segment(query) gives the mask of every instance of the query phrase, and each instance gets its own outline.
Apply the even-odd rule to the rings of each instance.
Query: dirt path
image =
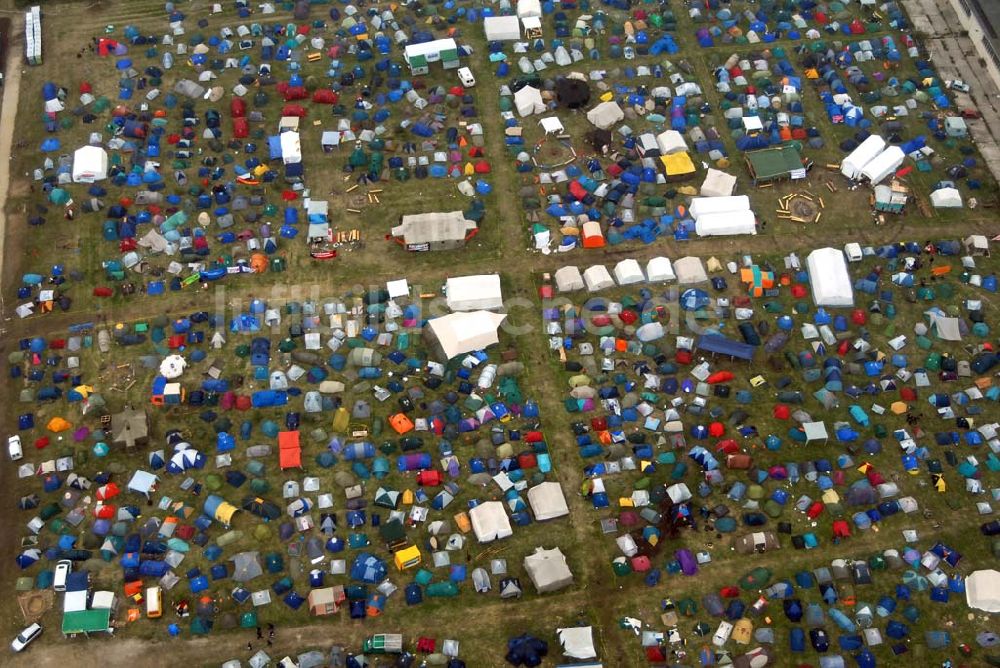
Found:
[[[16,114],[19,102],[20,85],[22,61],[19,56],[13,56],[8,58],[5,77],[2,106],[0,110],[0,156],[10,156],[13,142]],[[10,159],[0,160],[0,258],[4,258],[7,234],[12,231],[7,229],[6,223],[7,219],[5,211],[10,183]],[[0,314],[4,313],[4,300],[3,271],[0,271]],[[4,331],[0,327],[0,334]]]

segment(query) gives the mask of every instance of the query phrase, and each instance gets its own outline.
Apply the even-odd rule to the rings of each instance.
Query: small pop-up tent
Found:
[[[91,183],[107,179],[108,173],[108,156],[105,150],[98,146],[83,146],[75,151],[73,156],[72,179],[74,183]]]
[[[830,247],[813,250],[807,258],[807,265],[814,302],[818,306],[845,307],[854,305],[853,290],[845,258],[841,251]]]

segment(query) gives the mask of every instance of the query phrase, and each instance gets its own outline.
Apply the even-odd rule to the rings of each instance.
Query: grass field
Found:
[[[612,508],[597,512],[579,491],[585,480],[585,461],[576,454],[571,424],[581,417],[563,411],[569,374],[549,348],[539,315],[543,304],[537,295],[545,273],[567,264],[611,263],[629,256],[644,260],[657,254],[675,258],[685,255],[714,256],[725,262],[753,252],[755,261],[781,267],[783,254],[853,240],[876,244],[905,240],[961,238],[965,233],[990,229],[995,219],[996,188],[982,164],[971,169],[970,176],[984,182],[977,194],[981,206],[974,211],[934,212],[927,218],[912,204],[904,218],[889,218],[884,227],[872,225],[867,189],[848,190],[842,177],[824,166],[838,163],[843,154],[837,146],[854,131],[828,121],[816,89],[807,85],[801,96],[807,125],[816,127],[826,146],[802,151],[816,164],[805,183],[783,183],[767,189],[753,189],[722,112],[726,98],[715,90],[712,71],[732,53],[749,54],[763,47],[743,44],[724,44],[700,49],[693,35],[697,27],[678,3],[674,3],[679,25],[673,35],[681,51],[668,59],[675,65],[685,59],[691,72],[685,77],[700,84],[704,95],[689,101],[689,110],[708,104],[701,125],[716,127],[730,157],[730,170],[740,178],[738,192],[750,194],[755,211],[769,222],[766,231],[754,238],[679,242],[661,238],[646,248],[630,243],[597,251],[578,251],[566,256],[544,256],[530,252],[529,212],[520,207],[520,189],[538,186],[535,174],[516,173],[513,162],[518,149],[505,146],[495,79],[486,56],[488,49],[478,26],[458,21],[459,41],[471,44],[476,52],[469,62],[479,82],[473,92],[478,115],[474,120],[484,125],[484,154],[493,170],[486,178],[494,190],[483,199],[487,213],[479,233],[464,251],[451,253],[409,254],[383,238],[402,213],[465,208],[469,200],[458,194],[452,179],[413,179],[401,184],[391,178],[371,187],[382,189],[379,205],[357,195],[366,188],[347,192],[356,179],[342,169],[351,149],[344,147],[324,154],[318,145],[321,131],[333,127],[335,115],[310,112],[302,127],[306,181],[313,197],[330,199],[333,228],[362,230],[363,244],[342,251],[336,260],[322,264],[310,260],[302,240],[282,241],[278,253],[288,260],[286,272],[232,278],[207,291],[187,290],[156,297],[117,295],[107,300],[94,300],[89,293],[95,285],[109,284],[101,262],[119,255],[117,243],[102,239],[101,214],[81,214],[73,221],[64,220],[57,205],[42,210],[40,186],[29,177],[42,159],[35,149],[47,135],[39,119],[42,83],[49,80],[69,89],[69,100],[74,100],[79,83],[87,80],[97,94],[116,99],[117,76],[111,59],[99,59],[86,50],[91,38],[104,35],[106,26],[113,26],[116,37],[128,23],[150,33],[167,29],[161,4],[143,1],[89,5],[70,3],[44,3],[46,36],[49,46],[44,67],[27,69],[22,79],[17,137],[20,144],[12,158],[13,172],[25,176],[12,181],[8,205],[8,255],[4,263],[5,304],[10,308],[9,296],[22,273],[35,272],[45,275],[52,264],[64,264],[82,275],[66,292],[75,299],[70,311],[5,323],[3,352],[15,351],[18,338],[26,336],[64,337],[70,323],[93,319],[102,328],[121,322],[126,326],[176,318],[202,308],[221,315],[223,323],[246,308],[252,299],[262,299],[276,308],[290,301],[349,300],[391,279],[407,276],[416,293],[437,293],[446,275],[501,272],[505,296],[513,301],[509,308],[511,323],[531,330],[524,335],[504,335],[499,350],[516,349],[524,370],[517,380],[525,398],[537,400],[553,466],[550,478],[560,481],[569,503],[570,518],[516,528],[514,538],[453,553],[453,562],[467,553],[470,565],[484,565],[492,558],[506,558],[512,572],[520,575],[527,594],[521,601],[500,601],[495,594],[476,595],[466,583],[456,599],[429,599],[420,607],[406,608],[398,592],[391,597],[382,617],[352,622],[342,613],[332,621],[318,621],[275,602],[261,613],[261,620],[276,623],[281,631],[277,645],[281,652],[296,652],[337,642],[354,645],[367,634],[401,630],[409,640],[422,635],[457,638],[462,644],[461,656],[469,666],[501,665],[505,639],[527,630],[551,642],[550,664],[559,653],[554,628],[584,622],[594,625],[599,656],[610,666],[641,665],[644,659],[638,638],[618,621],[631,616],[660,631],[666,628],[660,617],[662,600],[696,598],[731,583],[756,566],[771,568],[776,579],[788,579],[798,570],[818,567],[837,557],[867,558],[888,548],[903,549],[902,530],[912,528],[920,532],[919,548],[924,549],[939,539],[965,554],[959,573],[990,563],[989,547],[976,528],[982,519],[973,510],[977,498],[962,491],[963,480],[946,465],[949,493],[933,493],[926,471],[912,477],[903,472],[892,438],[883,439],[884,451],[875,457],[855,456],[855,465],[869,459],[883,474],[899,482],[901,495],[913,495],[920,503],[920,513],[886,518],[877,531],[860,532],[838,544],[830,542],[828,512],[812,523],[790,505],[801,494],[815,494],[808,482],[785,486],[792,498],[778,521],[790,521],[794,535],[814,530],[821,543],[817,550],[793,550],[787,536],[782,536],[783,547],[779,552],[749,557],[732,552],[733,538],[748,530],[742,527],[734,534],[721,537],[706,531],[682,531],[677,539],[663,542],[653,559],[655,567],[666,568],[676,550],[685,547],[693,552],[708,551],[712,558],[695,579],[665,574],[657,586],[645,587],[639,574],[616,578],[609,564],[618,553],[612,536],[601,533],[600,520],[619,515],[618,499],[645,485],[654,486],[671,483],[669,466],[657,466],[647,474],[636,472],[604,477]],[[932,665],[955,655],[954,646],[961,642],[972,643],[973,633],[995,627],[995,617],[969,617],[962,596],[953,596],[948,604],[929,603],[924,596],[919,602],[921,617],[912,626],[911,653],[901,658],[909,665]],[[115,347],[105,356],[91,349],[81,354],[81,375],[103,394],[111,411],[128,403],[145,404],[154,370],[140,367],[138,355],[158,353],[151,341],[138,347]],[[100,652],[112,652],[111,643],[165,641],[164,618],[156,622],[141,620],[121,630],[122,641],[57,642],[58,611],[52,610],[42,618],[48,633],[25,658],[55,662],[66,656],[78,660]],[[532,592],[519,562],[535,545],[561,546],[575,575],[575,586],[558,594],[539,596]],[[186,407],[151,411],[153,448],[163,448],[159,434],[176,427],[191,441],[210,453],[218,424],[202,418],[203,408]],[[212,633],[210,642],[187,638],[170,646],[177,663],[215,665],[232,656],[248,657],[242,648],[250,633]],[[834,440],[824,447],[796,448],[787,439],[782,451],[768,452],[759,438],[740,440],[740,448],[753,454],[755,466],[765,470],[772,465],[824,457],[835,460],[845,447]],[[826,198],[822,224],[805,227],[769,216],[778,197],[807,189]],[[922,320],[925,303],[907,301],[904,290],[895,290],[897,314],[892,325],[868,325],[871,342],[878,348],[896,333],[911,333],[913,324]],[[122,477],[145,458],[116,452],[101,461],[87,455],[87,448],[65,444],[50,445],[48,452],[73,453],[78,472],[109,470]],[[945,177],[943,169],[961,160],[961,143],[935,142],[934,170],[929,173],[914,171],[906,178],[918,198],[926,198],[932,184]],[[796,389],[811,390],[780,355],[749,367],[720,363],[718,367],[734,371],[733,390],[749,388],[749,379],[760,372],[770,379],[789,374]],[[787,424],[771,416],[772,392],[758,390],[754,404],[746,407],[759,436],[787,433]],[[228,5],[223,15],[211,16],[209,3],[193,3],[184,7],[189,35],[195,32],[194,20],[204,18],[208,25],[197,30],[207,35],[224,25],[235,26],[239,22]],[[876,573],[874,586],[856,588],[845,582],[839,587],[841,598],[851,595],[872,603],[897,584],[899,572]],[[954,275],[946,280],[954,295],[929,302],[961,304],[963,299],[984,299],[988,323],[995,322],[995,297],[963,284]],[[613,41],[624,36],[624,13],[608,8],[604,17],[606,30],[591,36],[593,46],[608,56]],[[87,561],[96,586],[120,591],[122,571],[117,562]],[[582,140],[589,127],[582,113],[558,113],[583,163],[587,156]],[[543,75],[600,67],[606,69],[609,84],[620,80],[625,61],[606,57],[597,63],[586,60],[567,68],[546,70]],[[90,131],[101,131],[105,118],[89,126],[77,122],[58,133],[64,153],[85,142]],[[231,353],[241,339],[235,336],[221,353],[228,377],[252,378],[251,364]],[[12,466],[3,466],[3,479],[10,506],[22,495],[38,489],[36,480],[16,481]],[[72,413],[85,425],[93,422],[62,401],[38,405],[35,424],[44,425],[52,415]],[[956,639],[947,651],[925,650],[921,632],[948,627]],[[230,581],[222,581],[208,590],[221,604],[217,626],[240,609],[228,599]],[[773,602],[763,615],[770,619],[779,636],[775,648],[787,648],[787,625],[777,603]],[[5,424],[12,426],[23,409],[16,401],[17,392],[33,383],[16,384],[8,382]],[[846,396],[838,409],[824,411],[808,396],[804,408],[829,425],[845,417]],[[12,596],[1,613],[2,629],[11,635],[24,624]],[[474,498],[481,500],[496,495],[494,486],[482,491],[464,484],[452,507],[463,508]],[[368,497],[380,483],[403,489],[413,486],[412,476],[392,471],[384,480],[368,482]],[[281,483],[287,478],[270,462],[261,477],[270,487],[272,500],[279,501]],[[678,626],[689,642],[688,651],[696,651],[704,641],[689,633],[695,622],[707,618],[700,609],[691,619],[682,619]],[[283,410],[253,410],[232,419],[234,423],[247,418],[256,425],[267,419],[281,423]],[[259,522],[242,512],[233,526],[248,535],[240,544],[242,550],[255,544],[250,536]],[[328,480],[329,473],[311,463],[323,443],[306,439],[307,472]],[[160,491],[198,506],[199,500],[185,496],[178,486],[183,476],[165,478]],[[308,566],[291,557],[285,560],[300,591],[305,591]],[[449,88],[456,83],[452,74],[433,68],[424,88],[439,85]],[[543,136],[531,117],[522,120],[526,147],[534,146]],[[925,123],[914,113],[904,120],[903,137],[925,132]],[[962,346],[934,340],[933,351],[965,357],[969,352]],[[329,415],[303,415],[302,433],[329,423]],[[282,185],[269,185],[262,190],[265,200],[281,208]],[[347,375],[349,389],[344,402],[370,394],[368,385],[351,386],[356,379]],[[185,560],[182,570],[211,565],[195,548]],[[477,439],[469,437],[455,445],[464,460],[477,450]],[[303,75],[325,79],[326,62],[303,65]],[[436,109],[448,125],[460,122],[456,108],[442,105]],[[279,105],[275,101],[264,109],[268,134],[277,121]],[[164,77],[164,90],[175,79],[193,71],[181,63]],[[259,542],[261,551],[288,550],[273,535]],[[19,513],[11,530],[11,559],[17,547],[13,540],[30,513]],[[907,57],[892,75],[904,78],[916,74],[912,61]],[[414,114],[405,103],[394,106],[388,123],[398,123],[404,114]],[[857,278],[885,261],[870,259],[852,268]],[[146,59],[138,46],[131,53],[140,71],[159,59]],[[664,64],[664,58],[639,55],[629,66]],[[656,125],[640,119],[628,119],[633,131],[658,130]],[[873,422],[892,429],[901,425],[897,416],[873,417]],[[716,491],[705,503],[727,503],[735,515],[743,511]],[[996,259],[979,259],[978,270],[984,274],[996,272]],[[635,295],[638,291],[619,289],[601,296],[613,300]],[[0,584],[12,591],[16,574],[9,568],[0,579]],[[275,345],[295,317],[286,316],[280,330],[269,333]],[[782,40],[792,64],[802,70],[791,41]],[[925,429],[929,433],[945,428],[946,422],[929,417]],[[730,284],[725,294],[734,297],[743,292],[734,277],[726,276]],[[983,470],[984,488],[996,487],[996,472]],[[792,665],[799,657],[779,651],[777,665]],[[893,660],[886,644],[874,650],[881,663]],[[683,478],[694,492],[700,476],[693,468]],[[209,360],[192,365],[187,374],[200,378]],[[129,192],[124,188],[109,187],[108,203]],[[46,218],[45,226],[29,227],[26,219],[40,214]],[[255,15],[254,20],[289,21],[288,12],[267,17]],[[377,406],[374,425],[389,415],[389,406]],[[863,477],[853,466],[844,469],[848,483]],[[778,301],[790,313],[793,301],[784,290]],[[230,71],[219,78],[220,85],[231,86],[236,77]],[[884,26],[870,38],[891,34],[898,40],[900,35]],[[673,337],[662,341],[664,354],[673,354]],[[871,77],[882,63],[863,64],[864,71]],[[548,35],[553,32],[553,16],[542,19]],[[327,5],[313,8],[313,17],[326,16]],[[805,344],[793,334],[789,347],[804,348]],[[420,20],[444,9],[432,4]],[[408,582],[390,568],[390,575],[397,584]],[[697,155],[698,175],[690,184],[697,186],[703,174]],[[29,441],[43,433],[40,428],[24,436]],[[213,256],[227,250],[213,241]],[[815,600],[816,590],[801,595],[805,601]],[[752,603],[757,594],[747,591],[743,602]],[[837,193],[829,193],[824,183],[836,183]],[[692,415],[684,417],[686,428],[696,424]],[[992,403],[980,419],[991,419]],[[275,68],[279,81],[287,74],[282,68]],[[583,313],[583,298],[572,298]],[[407,138],[403,131],[393,130],[399,140]],[[910,350],[911,357],[923,357],[923,352]],[[171,183],[167,191],[185,192]],[[844,43],[860,38],[837,36]],[[728,644],[734,655],[744,649]],[[228,97],[216,106],[225,111]],[[434,29],[441,35],[448,23]],[[349,208],[361,208],[361,213],[348,213]],[[413,354],[424,355],[417,343]],[[782,486],[768,483],[768,491]],[[198,112],[209,106],[199,102]],[[180,593],[167,596],[171,603]],[[166,262],[154,257],[153,265]],[[758,626],[765,617],[754,617]],[[640,207],[637,218],[647,214]],[[373,438],[377,445],[386,438]],[[665,396],[655,400],[665,405]],[[72,193],[84,194],[77,186]]]

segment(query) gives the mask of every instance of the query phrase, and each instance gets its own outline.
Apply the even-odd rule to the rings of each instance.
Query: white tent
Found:
[[[721,236],[747,234],[756,235],[756,219],[754,213],[749,210],[722,213],[704,214],[696,219],[695,228],[698,236]]]
[[[496,309],[502,307],[503,301],[499,274],[488,274],[486,275],[474,275],[449,278],[446,283],[446,298],[448,307],[453,311],[468,311]]]
[[[948,187],[938,189],[931,192],[930,197],[932,205],[936,208],[962,208],[963,204],[961,193],[955,188]]]
[[[518,18],[535,17],[540,18],[542,14],[541,8],[539,0],[518,0],[517,5],[517,14]]]
[[[861,174],[865,178],[874,186],[881,182],[896,170],[903,162],[905,155],[900,147],[896,146],[889,146],[876,157],[866,164],[862,170]]]
[[[573,576],[566,562],[566,558],[559,548],[547,549],[537,547],[535,552],[525,557],[523,564],[525,570],[535,586],[538,593],[545,593],[555,591],[570,586],[573,582]]]
[[[879,135],[870,135],[853,151],[841,162],[841,173],[849,179],[856,180],[860,178],[865,165],[881,153],[886,145],[885,141]]]
[[[108,156],[105,150],[98,146],[84,146],[74,151],[72,173],[72,181],[76,183],[91,183],[106,179],[108,171]]]
[[[852,285],[845,257],[841,251],[830,247],[813,250],[807,258],[807,266],[814,303],[818,306],[845,307],[854,305]]]
[[[530,488],[527,490],[528,503],[537,522],[565,516],[569,513],[567,504],[560,483],[553,481],[547,481]]]
[[[523,117],[534,114],[543,113],[546,109],[540,90],[532,86],[526,86],[518,90],[514,95],[514,103],[519,115]]]
[[[280,142],[282,154],[282,159],[284,164],[295,164],[301,162],[302,155],[301,150],[300,137],[298,132],[287,131],[280,134]]]
[[[569,292],[581,290],[585,287],[584,281],[578,266],[567,266],[561,268],[556,271],[554,276],[557,288],[559,292]]]
[[[564,132],[564,126],[558,118],[553,116],[540,119],[539,123],[546,134],[559,134]]]
[[[593,633],[591,625],[584,627],[579,627],[563,628],[557,629],[557,636],[563,649],[563,654],[568,657],[575,659],[590,659],[596,657],[596,652],[593,641]]]
[[[991,613],[1000,612],[1000,572],[991,569],[975,571],[967,577],[965,582],[967,602],[969,607]]]
[[[700,195],[703,197],[727,197],[732,195],[735,190],[737,182],[737,177],[713,168],[709,168],[706,173],[706,177],[700,189]]]
[[[496,501],[489,501],[481,503],[469,511],[469,516],[473,530],[480,543],[487,543],[512,536],[512,531],[510,523],[502,502]]]
[[[587,119],[595,126],[601,129],[608,129],[617,123],[624,119],[624,113],[615,101],[607,101],[599,104],[587,112]]]
[[[665,155],[688,150],[688,147],[682,134],[675,130],[668,130],[654,137],[660,151],[661,155]]]
[[[707,282],[708,278],[704,267],[700,258],[692,256],[688,256],[675,261],[673,267],[679,283],[687,285]]]
[[[507,316],[486,311],[475,311],[468,313],[454,313],[429,320],[428,325],[429,330],[440,346],[446,358],[450,359],[477,350],[484,349],[499,342],[497,330]]]
[[[650,259],[646,266],[646,274],[648,282],[662,282],[676,280],[676,276],[669,258],[660,256]]]
[[[615,284],[610,274],[605,266],[601,265],[595,265],[590,267],[583,272],[583,278],[589,292],[595,292],[609,288],[614,287]]]
[[[187,365],[187,360],[183,357],[177,354],[173,354],[166,357],[161,363],[159,369],[160,375],[168,379],[174,379],[180,377]]]
[[[642,283],[645,279],[642,270],[637,260],[633,259],[627,259],[619,262],[615,267],[614,272],[614,276],[617,283],[622,286],[637,283]]]
[[[693,198],[689,207],[689,214],[697,221],[700,216],[707,214],[723,214],[738,211],[750,211],[750,201],[748,196],[744,195],[738,196],[710,197],[697,197]]]
[[[484,30],[487,41],[502,41],[517,40],[521,38],[520,27],[520,23],[517,16],[493,16],[484,18]]]

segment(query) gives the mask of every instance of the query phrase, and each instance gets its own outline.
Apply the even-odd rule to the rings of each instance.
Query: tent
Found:
[[[515,16],[492,16],[484,18],[484,29],[487,41],[500,41],[517,40],[521,38],[519,18]]]
[[[605,266],[601,265],[595,265],[590,267],[583,272],[583,279],[586,284],[587,288],[590,292],[597,292],[609,288],[614,287],[615,284],[610,274]]]
[[[845,257],[841,251],[830,247],[813,250],[807,257],[807,265],[814,302],[817,306],[848,307],[854,304],[852,286]]]
[[[589,249],[593,249],[602,248],[606,245],[606,241],[600,223],[596,221],[585,221],[582,227],[581,234],[582,247]]]
[[[108,174],[108,156],[106,151],[98,146],[85,146],[75,150],[73,158],[72,177],[73,183],[92,183],[106,179]]]
[[[991,613],[1000,612],[1000,571],[990,569],[974,571],[965,579],[966,600],[969,607]]]
[[[884,139],[878,135],[873,134],[866,139],[845,158],[841,163],[841,173],[849,179],[854,180],[860,179],[862,175],[862,171],[865,166],[885,149],[886,143]]]
[[[496,501],[490,501],[481,503],[470,510],[468,514],[474,532],[480,543],[486,543],[505,538],[510,537],[512,533],[510,522],[502,502]]]
[[[756,218],[753,212],[749,210],[712,214],[704,214],[696,219],[695,229],[698,236],[722,236],[746,234],[756,235]]]
[[[689,150],[682,134],[675,130],[668,130],[654,137],[661,155],[668,155],[674,153]]]
[[[696,168],[693,161],[687,152],[678,152],[668,155],[660,156],[660,161],[663,166],[667,179],[671,181],[681,181],[685,180],[695,172]]]
[[[642,270],[637,260],[633,259],[621,260],[615,267],[614,274],[616,282],[621,286],[637,283],[642,283],[645,279]]]
[[[291,468],[302,468],[300,437],[300,432],[297,430],[293,431],[285,431],[279,432],[278,437],[280,469],[285,470]]]
[[[528,489],[527,495],[529,504],[536,521],[542,521],[569,515],[568,507],[560,483],[552,481],[546,481]]]
[[[535,551],[524,558],[523,566],[539,594],[556,591],[571,585],[573,581],[573,576],[566,562],[566,558],[559,548],[547,549],[538,546]]]
[[[517,14],[518,18],[522,19],[530,17],[540,18],[542,15],[540,0],[520,0],[517,3]]]
[[[737,177],[713,168],[709,168],[704,181],[700,189],[700,195],[703,197],[726,197],[731,196],[735,190],[737,181]]]
[[[288,131],[281,133],[280,137],[281,155],[284,165],[300,163],[302,158],[301,146],[299,132]]]
[[[956,188],[950,187],[936,189],[930,193],[931,204],[936,208],[963,208],[963,202],[961,194]]]
[[[688,209],[689,214],[697,221],[701,217],[707,214],[723,214],[731,212],[746,211],[750,211],[750,201],[748,196],[744,195],[738,196],[712,197],[713,198],[699,197],[693,198]]]
[[[615,101],[607,101],[599,104],[587,112],[587,119],[595,126],[601,129],[607,130],[619,122],[624,119],[624,113]]]
[[[499,274],[488,274],[486,275],[474,275],[448,278],[445,286],[447,305],[453,311],[472,311],[496,309],[504,306]]]
[[[447,360],[474,351],[484,349],[499,342],[497,330],[506,318],[506,315],[493,313],[488,311],[475,311],[471,312],[454,313],[429,320],[425,328],[425,336],[430,339],[432,349],[436,350],[443,359]]]
[[[557,636],[563,648],[563,654],[568,657],[575,659],[590,659],[596,657],[596,651],[593,640],[593,630],[591,626],[581,627],[561,628],[557,629]]]
[[[896,146],[889,146],[876,157],[866,164],[863,168],[861,172],[862,177],[866,178],[873,186],[878,184],[894,172],[902,163],[905,158],[905,155],[900,147]]]
[[[687,256],[674,262],[673,267],[679,283],[683,285],[689,285],[707,282],[708,278],[702,262],[700,258],[692,256]]]
[[[646,275],[647,279],[650,283],[676,280],[676,276],[669,258],[660,256],[650,259],[646,266]]]
[[[344,590],[342,586],[332,587],[316,588],[311,590],[307,598],[308,607],[311,614],[315,616],[325,616],[337,613],[339,609],[339,604],[345,600]]]
[[[514,105],[521,117],[546,112],[546,107],[542,98],[540,90],[532,86],[525,86],[514,94]]]
[[[558,269],[555,273],[554,278],[559,292],[568,292],[582,290],[585,286],[583,278],[578,267],[574,266],[568,266]]]

